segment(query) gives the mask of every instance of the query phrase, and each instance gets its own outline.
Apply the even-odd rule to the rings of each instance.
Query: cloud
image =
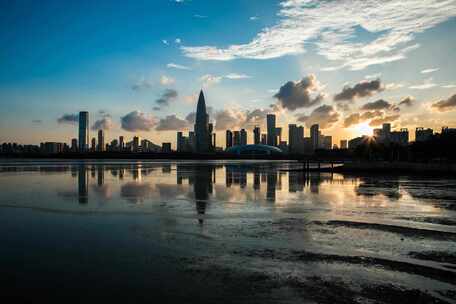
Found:
[[[160,119],[156,128],[157,131],[165,131],[189,129],[189,121],[178,118],[174,113],[173,115],[169,115],[164,118]]]
[[[360,114],[361,113],[354,113],[345,118],[344,123],[344,127],[347,128],[353,125],[355,125],[374,118],[376,117],[380,117],[384,116],[382,111],[375,110],[377,111],[368,111],[364,113]]]
[[[193,17],[195,18],[204,19],[208,17],[209,16],[197,14],[194,14]]]
[[[431,68],[427,69],[420,71],[421,74],[426,74],[435,72],[439,70],[439,68]]]
[[[91,128],[93,130],[97,130],[101,129],[105,130],[109,130],[113,127],[113,123],[111,119],[111,117],[107,116],[95,121]]]
[[[398,105],[401,106],[412,106],[414,104],[415,100],[416,99],[412,96],[407,96],[409,97],[406,97],[400,101]]]
[[[443,85],[440,87],[445,88],[456,88],[456,84],[449,84],[447,85]]]
[[[183,41],[179,38],[176,38],[175,41],[176,44],[179,44]]]
[[[305,123],[309,129],[313,124],[319,124],[320,129],[326,129],[331,127],[335,123],[339,120],[339,113],[334,110],[333,106],[323,105],[313,110],[309,116],[301,115],[303,116],[298,116],[297,120]]]
[[[345,86],[342,91],[334,96],[334,101],[353,100],[364,97],[373,95],[385,89],[382,84],[380,79],[370,81],[362,81],[358,83],[353,87]]]
[[[34,120],[32,120],[32,123],[37,124],[42,124],[43,121],[38,119]]]
[[[310,75],[297,82],[289,81],[282,86],[281,86],[279,90],[274,96],[279,102],[282,107],[291,111],[293,111],[299,108],[306,108],[311,107],[318,104],[322,101],[324,97],[324,93],[319,93],[320,86],[314,74],[310,74]]]
[[[307,45],[315,46],[318,54],[335,63],[336,68],[347,68],[353,70],[360,70],[372,65],[381,64],[406,59],[407,53],[420,46],[414,42],[416,35],[436,26],[452,17],[456,14],[456,4],[452,1],[428,0],[410,0],[406,2],[402,0],[380,1],[333,1],[285,0],[280,2],[279,20],[277,24],[263,29],[248,43],[230,45],[224,48],[209,45],[197,46],[185,46],[181,48],[185,56],[199,60],[232,60],[241,58],[254,59],[268,59],[291,55],[305,53]],[[365,38],[365,31],[372,38]]]
[[[176,90],[172,89],[166,89],[158,99],[154,101],[159,105],[162,106],[166,106],[168,105],[170,101],[174,100],[178,96],[178,92]]]
[[[255,21],[259,19],[259,17],[257,16],[253,16],[249,17],[250,22],[251,21]]]
[[[441,112],[456,110],[456,94],[455,94],[448,98],[449,99],[439,101],[433,104],[432,103],[432,108],[434,108]]]
[[[165,66],[167,66],[167,68],[172,68],[182,70],[191,70],[191,68],[187,66],[182,65],[174,63],[169,63]]]
[[[232,80],[240,79],[244,79],[251,78],[251,77],[245,74],[230,73],[225,76],[224,77],[228,79],[234,79]]]
[[[409,88],[414,89],[423,90],[432,88],[437,86],[437,84],[433,83],[433,78],[431,77],[432,78],[425,79],[422,84],[415,85],[409,86]]]
[[[206,87],[212,86],[212,85],[220,83],[222,79],[222,76],[217,76],[209,74],[205,74],[199,78],[199,81],[202,82],[203,86]]]
[[[59,118],[58,117],[57,122],[60,124],[74,124],[78,123],[79,117],[79,115],[77,114],[64,114]]]
[[[366,74],[365,79],[377,79],[381,77],[382,73],[376,73],[374,74],[367,75]]]
[[[151,88],[153,87],[153,82],[150,80],[143,78],[142,77],[139,81],[132,85],[132,89],[136,91],[138,91]]]
[[[370,121],[369,126],[378,126],[383,124],[384,123],[388,123],[396,120],[399,119],[400,115],[396,114],[395,115],[391,115],[379,118],[374,119]]]
[[[238,127],[241,127],[243,123],[246,119],[246,116],[244,111],[232,109],[224,109],[226,110],[217,111],[215,114],[215,122],[216,120],[215,128],[218,130],[223,130],[230,129]]]
[[[160,78],[160,84],[164,86],[171,85],[175,83],[175,79],[171,77],[165,76],[167,75],[162,75]]]
[[[139,111],[133,111],[122,117],[121,118],[121,126],[124,130],[132,132],[137,131],[150,131],[156,124],[156,119],[152,116],[146,114]]]
[[[379,100],[372,102],[364,104],[361,108],[361,110],[380,110],[391,109],[392,107],[392,105],[388,102],[382,99],[379,99]]]
[[[162,42],[163,44],[168,45],[169,45],[169,42],[167,40],[163,39]]]

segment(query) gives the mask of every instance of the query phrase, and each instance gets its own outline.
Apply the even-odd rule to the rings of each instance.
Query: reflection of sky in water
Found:
[[[205,163],[177,162],[168,163],[152,162],[85,162],[39,163],[14,164],[4,163],[0,170],[1,204],[19,207],[33,207],[66,211],[82,212],[87,211],[147,212],[165,205],[172,208],[173,213],[190,214],[195,211],[190,205],[198,202],[197,213],[204,214],[204,209],[209,208],[213,210],[212,216],[234,213],[259,213],[280,211],[291,213],[309,213],[334,216],[379,217],[376,219],[390,219],[398,215],[426,213],[432,215],[452,214],[451,205],[455,197],[454,182],[443,179],[426,179],[401,177],[353,176],[325,173],[307,173],[294,170],[301,166],[296,163],[274,162],[209,162]]]

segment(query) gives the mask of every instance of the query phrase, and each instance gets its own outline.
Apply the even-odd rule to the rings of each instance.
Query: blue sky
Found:
[[[251,127],[255,124],[262,125],[265,112],[276,112],[279,124],[298,123],[306,125],[317,122],[324,126],[323,132],[334,136],[335,140],[361,135],[381,121],[390,122],[396,127],[414,128],[421,125],[438,128],[442,125],[456,125],[456,107],[452,98],[456,93],[456,82],[454,52],[456,48],[456,2],[433,0],[386,1],[381,4],[375,1],[202,1],[197,0],[185,1],[158,0],[154,1],[4,1],[0,3],[0,103],[3,110],[0,115],[0,141],[35,143],[42,141],[68,141],[76,136],[77,128],[71,121],[59,120],[65,114],[74,114],[81,110],[91,111],[90,122],[102,121],[109,138],[139,134],[156,142],[167,141],[174,142],[176,130],[192,128],[185,116],[194,111],[197,92],[204,87],[208,107],[212,107],[211,118],[219,130],[219,144],[223,146],[222,131],[226,128]],[[369,116],[361,107],[380,99],[388,103]],[[345,100],[334,101],[334,96],[341,92],[346,85],[354,93]],[[155,101],[171,90],[170,98],[160,105]],[[121,118],[129,114],[136,120],[133,127]],[[366,84],[366,91],[357,92],[360,83]],[[399,105],[408,96],[412,102]]]

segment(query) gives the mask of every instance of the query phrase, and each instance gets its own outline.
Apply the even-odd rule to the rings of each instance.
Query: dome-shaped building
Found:
[[[240,155],[279,155],[283,154],[282,150],[276,147],[267,145],[259,144],[253,144],[249,145],[237,145],[229,148],[225,151],[228,153]]]

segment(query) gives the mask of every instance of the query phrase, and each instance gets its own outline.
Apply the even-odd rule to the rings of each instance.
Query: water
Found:
[[[163,298],[173,302],[223,303],[308,302],[328,303],[427,302],[456,303],[456,179],[399,176],[353,176],[325,173],[305,173],[298,170],[302,165],[292,162],[241,161],[181,162],[115,161],[34,161],[2,160],[0,164],[0,250],[1,284],[8,291],[0,296],[24,300],[48,299],[84,301],[96,299],[144,302]]]

